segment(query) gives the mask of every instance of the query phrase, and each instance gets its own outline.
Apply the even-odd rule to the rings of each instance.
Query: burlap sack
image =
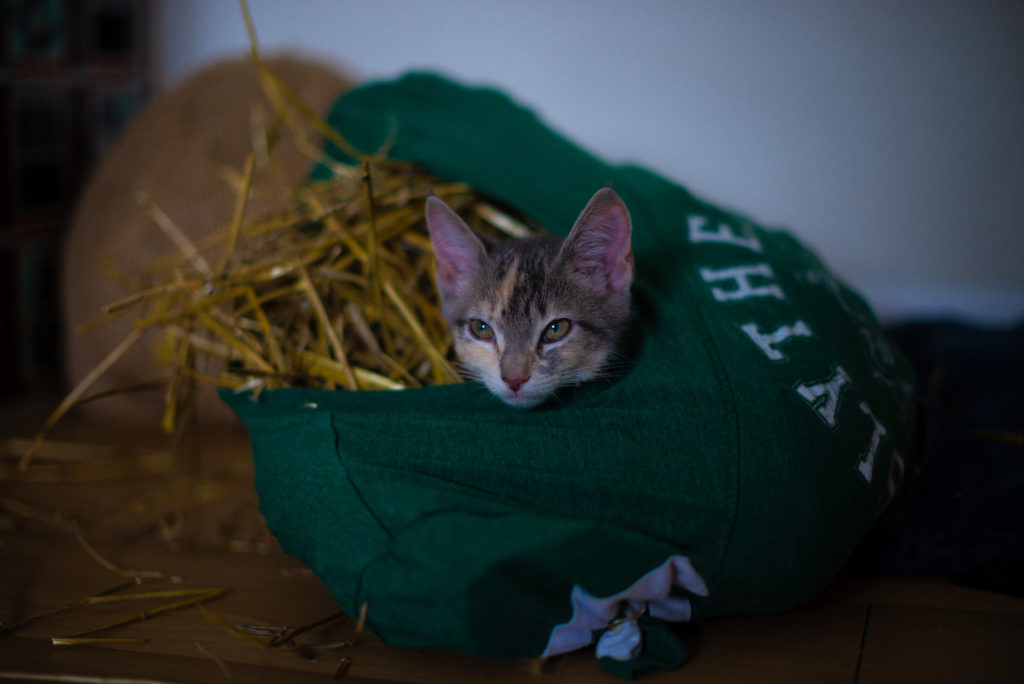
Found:
[[[129,289],[109,277],[102,267],[104,260],[131,277],[157,258],[176,248],[157,226],[138,199],[141,192],[193,240],[229,225],[236,196],[224,173],[239,175],[253,142],[251,122],[255,108],[263,111],[268,127],[272,110],[261,89],[254,67],[247,59],[224,61],[205,69],[151,102],[131,123],[115,147],[95,171],[82,196],[65,245],[63,264],[63,290],[66,375],[72,387],[129,333],[134,316],[130,314],[80,337],[74,333],[76,326],[97,316],[102,306],[131,294]],[[273,150],[266,168],[258,170],[247,215],[254,217],[284,204],[289,198],[281,189],[297,187],[312,165],[287,134]],[[268,66],[314,110],[324,112],[350,82],[326,66],[293,57],[269,59]],[[164,397],[159,391],[104,399],[77,409],[96,421],[158,426]],[[98,390],[163,377],[167,372],[154,362],[154,334],[138,342],[94,388]],[[200,391],[200,414],[204,426],[236,421],[207,386]],[[315,136],[310,141],[314,148],[320,143]]]

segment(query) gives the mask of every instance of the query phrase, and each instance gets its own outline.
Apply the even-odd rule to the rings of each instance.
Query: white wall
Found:
[[[1024,315],[1024,3],[1011,0],[832,0],[513,0],[502,2],[479,0],[249,0],[264,52],[289,49],[333,62],[363,79],[389,78],[409,69],[435,69],[470,83],[494,84],[536,110],[550,125],[607,160],[645,164],[707,198],[745,212],[764,224],[786,226],[814,246],[839,273],[869,296],[884,317],[952,312],[978,321],[999,322]],[[236,0],[158,0],[153,14],[157,84],[164,88],[215,57],[242,53],[247,43]]]

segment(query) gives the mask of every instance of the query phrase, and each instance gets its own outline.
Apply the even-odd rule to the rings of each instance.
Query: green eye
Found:
[[[542,342],[553,342],[562,339],[570,330],[572,326],[571,322],[567,319],[558,319],[548,324],[542,336]]]
[[[486,341],[492,340],[494,337],[494,329],[487,323],[478,319],[472,319],[469,324],[469,331],[475,338]]]

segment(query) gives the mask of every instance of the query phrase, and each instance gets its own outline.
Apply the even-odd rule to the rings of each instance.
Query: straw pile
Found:
[[[54,411],[20,464],[23,471],[48,430],[74,405],[97,397],[85,394],[145,332],[155,327],[162,332],[158,355],[169,367],[163,428],[173,433],[191,408],[196,383],[209,383],[241,391],[296,387],[354,390],[398,390],[460,381],[452,365],[452,342],[441,313],[433,277],[433,256],[423,217],[424,200],[433,191],[484,235],[524,237],[530,230],[466,185],[446,182],[407,162],[388,158],[383,151],[358,151],[290,91],[261,61],[245,3],[241,3],[253,46],[253,62],[273,111],[270,117],[254,117],[252,152],[233,177],[235,208],[230,225],[194,243],[149,197],[138,197],[157,228],[170,238],[177,249],[133,274],[118,274],[119,280],[132,284],[133,295],[105,306],[100,316],[79,328],[82,333],[122,315],[135,315],[133,330],[72,391]],[[264,172],[269,150],[286,134],[310,157],[331,169],[331,179],[280,190],[293,199],[286,211],[252,220],[245,219],[254,178]],[[341,149],[352,161],[346,164],[328,158],[309,141],[313,132]]]
[[[93,326],[130,311],[136,312],[135,333],[157,325],[165,333],[160,355],[172,365],[163,427],[171,431],[190,397],[193,382],[207,382],[230,388],[259,390],[286,387],[362,390],[401,389],[460,381],[450,362],[452,345],[433,282],[432,252],[422,217],[422,205],[429,192],[438,194],[488,233],[518,224],[463,185],[442,182],[410,164],[381,159],[348,166],[333,164],[335,178],[298,189],[295,204],[289,211],[245,225],[238,221],[202,245],[192,245],[156,206],[148,207],[155,223],[178,242],[179,249],[145,268],[138,293],[107,306]],[[240,182],[237,216],[241,216],[255,165],[249,160]],[[218,359],[221,372],[215,375],[199,372],[205,358]],[[220,245],[220,263],[213,264],[201,254]]]

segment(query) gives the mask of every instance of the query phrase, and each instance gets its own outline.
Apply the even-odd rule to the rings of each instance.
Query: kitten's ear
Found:
[[[486,257],[486,253],[482,244],[469,227],[445,202],[435,195],[430,195],[426,202],[425,217],[435,256],[437,268],[437,283],[442,294],[446,296],[455,296],[476,278]]]
[[[581,278],[593,289],[600,292],[628,293],[633,274],[633,259],[630,242],[631,234],[631,219],[625,204],[611,188],[605,187],[594,195],[581,213],[561,248],[560,259],[567,268]]]

